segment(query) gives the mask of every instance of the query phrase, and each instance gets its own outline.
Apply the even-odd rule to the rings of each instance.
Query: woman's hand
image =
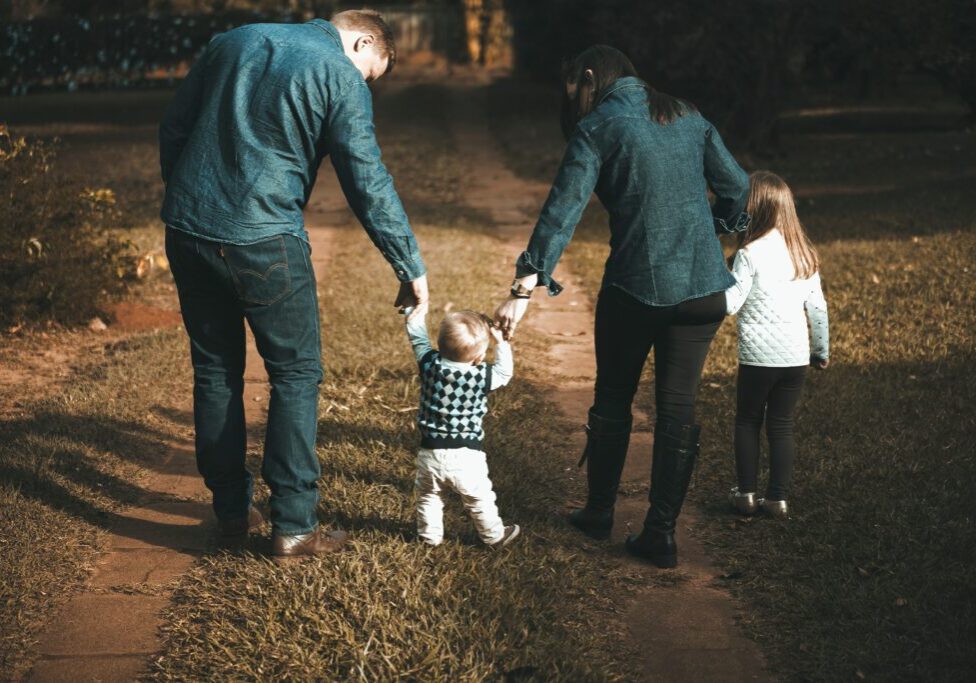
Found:
[[[494,315],[496,324],[498,325],[505,340],[510,340],[514,334],[516,327],[524,315],[528,307],[529,299],[522,298],[510,297],[501,303],[496,310]]]
[[[517,326],[527,309],[529,299],[512,296],[500,304],[495,312],[495,322],[501,330],[503,336],[506,341],[511,339]],[[538,283],[538,275],[533,273],[516,279],[513,283],[513,290],[517,286],[531,293]]]

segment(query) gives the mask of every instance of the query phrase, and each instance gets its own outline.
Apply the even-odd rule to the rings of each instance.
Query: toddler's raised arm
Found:
[[[416,358],[418,362],[428,353],[432,350],[432,346],[430,342],[426,325],[425,316],[420,315],[412,319],[410,317],[411,308],[404,309],[405,321],[405,328]]]
[[[514,368],[513,355],[511,346],[509,342],[505,341],[500,330],[493,327],[489,327],[491,335],[495,341],[494,362],[492,365],[490,392],[507,385],[513,376]]]

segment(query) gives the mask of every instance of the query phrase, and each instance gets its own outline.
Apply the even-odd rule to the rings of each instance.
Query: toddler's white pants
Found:
[[[434,449],[420,448],[418,452],[416,482],[418,534],[424,542],[434,545],[441,543],[444,532],[442,491],[455,490],[461,497],[464,506],[473,519],[481,540],[487,544],[493,544],[504,536],[504,526],[496,505],[496,498],[489,475],[486,454],[482,451],[466,448]]]

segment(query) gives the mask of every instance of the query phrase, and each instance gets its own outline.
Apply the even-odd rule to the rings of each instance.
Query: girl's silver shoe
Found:
[[[758,511],[759,505],[755,492],[740,492],[739,487],[733,487],[729,494],[729,501],[735,511],[746,516],[753,514]]]
[[[763,499],[759,499],[759,504],[765,512],[774,517],[785,519],[789,517],[787,501],[783,500],[776,501]]]

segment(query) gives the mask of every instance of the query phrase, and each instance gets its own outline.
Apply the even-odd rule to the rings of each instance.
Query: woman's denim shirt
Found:
[[[177,91],[160,127],[160,163],[166,190],[161,216],[166,225],[206,239],[242,245],[251,244],[279,234],[293,234],[307,240],[302,216],[323,157],[329,155],[348,203],[401,282],[414,279],[426,272],[412,231],[391,177],[382,161],[374,130],[371,93],[362,75],[344,53],[337,28],[319,19],[303,24],[252,24],[215,36]]]
[[[602,287],[616,286],[648,305],[665,306],[725,290],[734,282],[727,268],[716,232],[734,232],[746,229],[749,220],[744,211],[749,189],[749,178],[724,145],[716,129],[697,112],[689,111],[666,126],[650,119],[645,84],[634,76],[617,79],[591,113],[581,119],[571,136],[562,162],[527,249],[517,261],[517,278],[537,272],[540,286],[547,286],[553,296],[563,288],[550,277],[594,190],[610,215],[610,255],[606,263]],[[709,205],[706,191],[709,186],[717,198],[713,207]]]

